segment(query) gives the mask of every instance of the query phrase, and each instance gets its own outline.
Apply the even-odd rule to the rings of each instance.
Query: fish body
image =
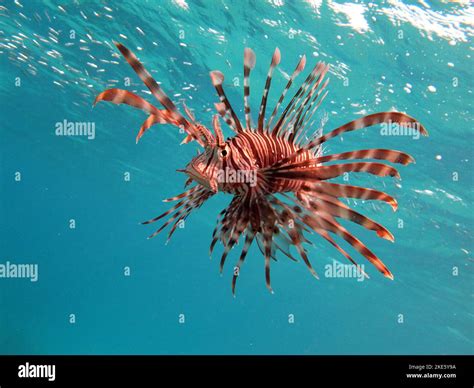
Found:
[[[266,114],[267,102],[274,69],[280,63],[281,55],[277,47],[272,57],[256,121],[253,122],[249,103],[250,87],[250,73],[257,61],[252,49],[244,50],[244,108],[245,120],[240,120],[226,96],[223,86],[224,76],[220,71],[211,71],[210,77],[220,99],[215,105],[217,113],[212,120],[212,130],[197,121],[192,112],[183,103],[184,116],[133,53],[118,42],[117,48],[161,105],[161,110],[137,95],[122,89],[109,89],[99,94],[94,102],[109,101],[116,104],[123,103],[145,111],[148,115],[137,136],[137,142],[150,127],[156,124],[170,124],[183,130],[187,134],[182,143],[197,142],[203,149],[184,169],[178,170],[187,174],[186,191],[166,200],[175,203],[173,207],[157,217],[143,223],[150,224],[168,217],[161,227],[149,237],[154,237],[169,226],[168,240],[172,236],[179,224],[211,197],[220,193],[233,196],[229,205],[219,213],[210,248],[210,255],[219,241],[224,245],[220,263],[221,273],[231,250],[242,240],[239,258],[234,268],[231,291],[235,294],[235,284],[249,249],[256,241],[264,259],[266,287],[271,291],[270,264],[278,252],[297,262],[292,246],[314,276],[318,277],[309,259],[305,244],[310,243],[306,236],[314,233],[327,241],[366,276],[362,268],[342,246],[339,240],[343,241],[371,263],[387,278],[393,279],[392,273],[371,250],[340,223],[339,219],[348,220],[375,232],[378,237],[394,242],[394,237],[384,226],[352,209],[341,200],[347,198],[382,201],[397,209],[396,199],[386,193],[369,188],[329,182],[334,178],[353,172],[362,172],[382,177],[389,176],[399,178],[399,172],[391,164],[407,165],[415,160],[409,155],[400,151],[388,149],[364,149],[323,156],[322,146],[326,142],[345,133],[384,123],[415,127],[424,136],[428,131],[416,120],[402,112],[381,112],[358,118],[323,135],[321,127],[314,130],[312,117],[326,96],[328,66],[320,61],[311,71],[281,113],[280,109],[295,79],[305,69],[306,57],[301,57],[268,119]],[[225,122],[234,133],[230,138],[224,139],[220,120]]]

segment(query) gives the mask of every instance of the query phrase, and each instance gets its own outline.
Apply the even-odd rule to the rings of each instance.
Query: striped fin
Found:
[[[178,111],[175,105],[163,91],[159,85],[144,67],[140,61],[137,58],[133,52],[132,52],[122,44],[115,42],[115,44],[126,60],[155,97],[168,111],[172,119],[176,122],[178,126],[182,126],[190,135],[194,136],[201,145],[204,145],[202,140],[195,134],[192,126]]]
[[[312,94],[310,98],[309,106],[306,102],[307,107],[304,111],[303,107],[298,114],[294,126],[294,132],[292,135],[294,139],[304,128],[307,123],[313,116],[327,95],[328,91],[325,91],[330,79],[327,79],[314,96],[311,100]],[[320,78],[324,77],[323,73]],[[319,82],[317,85],[319,86]],[[311,93],[314,94],[314,92]]]
[[[140,78],[155,97],[164,107],[175,114],[177,121],[183,124],[182,120],[186,121],[177,111],[177,109],[175,105],[163,91],[159,85],[144,67],[134,54],[127,48],[123,45],[119,43],[115,43],[115,44],[124,57]]]
[[[330,139],[343,133],[361,129],[382,123],[388,123],[391,121],[392,123],[417,126],[422,135],[426,136],[429,134],[424,127],[415,119],[401,112],[382,112],[369,115],[352,121],[342,126],[337,128],[325,135],[319,137],[311,141],[303,147],[294,152],[293,154],[281,160],[273,165],[273,167],[281,166],[295,159],[299,155],[320,145]]]
[[[401,125],[405,125],[416,126],[423,136],[427,136],[428,134],[425,128],[415,119],[401,112],[382,112],[365,116],[361,118],[354,120],[339,127],[311,142],[305,148],[313,148],[332,138],[340,135],[343,133],[361,129],[382,123],[395,123]]]
[[[258,132],[263,132],[264,128],[264,123],[266,107],[268,95],[271,84],[273,72],[275,67],[279,64],[281,59],[281,55],[280,50],[276,48],[272,57],[272,60],[268,72],[266,82],[263,93],[259,112],[258,121]]]
[[[277,113],[279,108],[285,97],[294,80],[300,73],[300,72],[304,70],[306,62],[306,57],[307,56],[303,55],[296,67],[280,97],[278,101],[266,126],[267,130],[269,130],[271,126],[271,124]]]
[[[315,227],[314,230],[327,241],[332,245],[345,257],[350,261],[365,278],[369,279],[369,277],[358,263],[342,248],[337,244],[334,240],[324,229],[317,227]]]
[[[369,277],[358,263],[342,248],[341,248],[327,232],[325,226],[323,226],[324,221],[322,221],[317,217],[312,217],[308,215],[305,218],[305,222],[317,233],[332,245],[345,257],[367,278]]]
[[[225,214],[227,212],[227,208],[225,208],[218,214],[217,219],[216,225],[213,231],[212,236],[211,244],[210,245],[209,256],[212,256],[212,253],[216,243],[217,243],[218,239],[218,233],[220,226],[220,222],[222,218]]]
[[[156,114],[160,112],[156,107],[149,103],[141,97],[133,93],[126,90],[113,88],[104,91],[97,96],[95,100],[93,105],[95,105],[101,101],[106,101],[111,102],[115,104],[126,104],[145,111],[150,114]]]
[[[336,154],[319,156],[313,160],[307,160],[297,163],[290,163],[279,167],[273,168],[275,171],[292,170],[302,167],[315,167],[322,163],[344,160],[367,159],[385,160],[394,163],[406,165],[415,161],[409,154],[397,150],[381,149],[368,149],[366,150],[357,150]],[[326,168],[330,166],[322,166]]]
[[[238,205],[241,199],[237,197],[234,197],[228,207],[222,210],[218,217],[217,221],[216,226],[213,232],[212,239],[210,247],[210,255],[212,255],[213,250],[218,240],[221,239],[222,242],[225,243],[225,238],[229,231],[232,227],[232,223],[233,215],[238,208]]]
[[[321,181],[310,185],[306,184],[302,186],[301,190],[307,192],[325,193],[332,196],[342,198],[356,198],[364,200],[379,200],[385,202],[391,206],[394,211],[396,211],[398,206],[396,199],[389,195],[383,192],[368,188]]]
[[[302,213],[303,210],[298,206],[296,208],[292,209],[287,205],[278,199],[273,195],[272,203],[284,209],[280,214],[282,224],[284,225],[290,221],[292,221],[295,227],[289,228],[285,228],[293,244],[296,248],[300,256],[303,260],[313,277],[319,280],[319,277],[314,269],[311,264],[305,250],[302,245],[303,242],[309,242],[304,236],[301,230],[301,226],[298,226],[297,218],[294,213],[295,211],[298,213]]]
[[[319,277],[314,269],[311,264],[308,257],[306,252],[302,245],[302,234],[298,232],[294,229],[290,229],[289,231],[289,235],[294,245],[295,245],[300,256],[303,260],[313,277],[317,279],[319,279]]]
[[[318,62],[290,101],[280,117],[272,132],[277,136],[283,125],[283,123],[287,117],[288,113],[292,112],[294,106],[296,106],[305,94],[310,86],[321,71],[324,65],[322,62]]]
[[[184,199],[176,204],[171,208],[167,211],[160,215],[152,219],[142,222],[143,226],[144,225],[156,222],[157,221],[170,214],[183,205],[185,203]]]
[[[187,135],[182,141],[180,144],[183,145],[181,144],[186,144],[192,141],[195,138],[191,135]]]
[[[187,191],[173,197],[168,198],[163,200],[163,202],[170,202],[175,201],[182,198],[190,196],[193,193],[197,190],[200,189],[200,186],[195,186],[193,187]]]
[[[176,219],[170,230],[168,234],[166,243],[168,243],[172,237],[178,226],[180,222],[180,221],[184,221],[186,219],[193,209],[193,207],[190,207],[186,209],[185,212]]]
[[[385,160],[393,163],[397,163],[406,165],[415,161],[409,154],[400,151],[385,149],[368,149],[366,150],[358,150],[336,154],[331,155],[327,155],[321,156],[315,159],[315,163],[323,163],[327,162],[343,160],[362,159],[370,159]]]
[[[190,205],[188,204],[187,204],[177,212],[170,218],[158,229],[152,234],[147,238],[150,239],[156,236],[157,235],[170,224],[188,210]]]
[[[308,125],[317,110],[326,97],[329,91],[325,91],[323,95],[319,98],[320,93],[319,91],[314,100],[311,103],[309,109],[305,113],[299,124],[299,136],[297,140],[298,144],[300,143],[300,139],[304,134],[303,132]],[[323,86],[321,91],[325,89],[329,81],[329,78]],[[312,108],[313,104],[317,101],[316,105]],[[313,123],[308,126],[312,127]],[[317,133],[320,133],[318,128]],[[310,112],[308,116],[307,115],[308,112]],[[322,131],[322,127],[320,130]]]
[[[237,224],[232,233],[227,244],[225,246],[224,251],[221,258],[220,265],[220,273],[222,273],[227,255],[230,251],[235,245],[246,228],[248,224],[248,212],[244,204],[242,210],[237,216],[238,217],[236,221]]]
[[[189,119],[193,122],[195,122],[195,117],[193,113],[187,106],[185,102],[184,101],[182,102],[183,108]]]
[[[232,128],[236,133],[236,128],[235,123],[231,116],[227,114],[226,108],[224,103],[220,102],[214,104],[217,111],[227,124],[230,128]]]
[[[198,208],[210,197],[215,193],[207,189],[202,186],[198,185],[184,193],[181,194],[174,198],[185,198],[181,200],[170,209],[156,218],[143,222],[143,224],[147,224],[152,223],[170,214],[174,211],[177,210],[161,227],[148,237],[150,239],[154,237],[174,221],[175,221],[168,236],[168,241],[176,229],[177,224],[188,216],[193,210]]]
[[[219,237],[221,241],[224,246],[227,244],[227,240],[229,240],[232,232],[235,226],[235,219],[234,215],[238,212],[241,199],[238,197],[234,197],[224,217],[221,222],[220,236]]]
[[[291,253],[290,251],[291,241],[287,236],[285,236],[279,228],[277,228],[274,233],[273,240],[273,244],[275,245],[276,249],[280,250],[283,254],[293,261],[298,261]],[[286,230],[286,226],[282,226],[284,227],[282,228]]]
[[[267,199],[260,197],[256,202],[256,209],[259,214],[259,218],[264,220],[264,223],[261,224],[260,232],[262,236],[263,244],[263,250],[265,262],[265,276],[266,286],[269,291],[273,294],[273,290],[271,286],[271,282],[270,267],[271,260],[274,255],[272,251],[272,244],[273,234],[275,223],[275,217],[274,212],[272,208]]]
[[[213,118],[213,126],[215,134],[216,142],[217,145],[221,145],[224,143],[224,139],[221,127],[220,128],[219,117],[218,115],[214,115]]]
[[[395,178],[400,179],[400,175],[396,169],[390,166],[381,163],[369,162],[355,162],[353,163],[347,163],[335,165],[318,167],[317,170],[318,170],[317,175],[322,179],[330,179],[341,175],[347,172],[366,172],[375,175],[384,177],[385,176],[390,176]]]
[[[322,212],[318,212],[319,221],[323,224],[326,229],[338,235],[348,242],[356,250],[367,259],[386,277],[393,280],[393,275],[378,257],[371,251],[367,248],[365,244],[355,237],[350,233],[341,225],[335,221],[331,217],[327,215]]]
[[[178,125],[170,116],[167,110],[160,110],[139,96],[131,92],[120,89],[108,89],[97,96],[94,102],[94,105],[100,101],[107,101],[116,104],[126,104],[142,110],[150,114],[146,121],[143,124],[136,138],[137,143],[146,130],[156,123],[166,124],[166,123]]]
[[[266,236],[264,238],[264,245],[265,267],[265,274],[266,286],[269,291],[273,294],[274,292],[271,286],[270,264],[272,255],[271,242],[270,240],[269,242]]]
[[[147,130],[152,126],[157,123],[164,124],[169,123],[168,121],[164,119],[162,115],[151,114],[145,121],[142,125],[136,137],[136,143],[139,143],[138,142],[145,132]]]
[[[251,48],[245,48],[244,53],[244,109],[246,121],[246,128],[249,132],[251,129],[251,124],[250,105],[249,101],[250,91],[250,78],[249,76],[251,71],[254,67],[256,62],[256,58],[255,54]]]
[[[255,232],[251,228],[247,231],[245,240],[238,263],[234,269],[234,273],[232,281],[232,292],[235,297],[235,288],[237,279],[240,274],[241,267],[243,264],[249,249],[252,244],[253,241],[255,236]]]
[[[239,133],[243,131],[239,120],[225,94],[222,84],[224,80],[224,75],[219,71],[211,71],[210,75],[212,83],[216,90],[222,104],[224,103],[226,116],[231,116],[231,126],[235,132]]]
[[[385,227],[369,218],[353,210],[340,201],[331,196],[321,193],[317,196],[307,200],[309,207],[315,210],[321,209],[334,217],[343,218],[352,222],[359,224],[367,229],[375,231],[378,236],[392,242],[394,241],[394,237]],[[301,198],[301,193],[296,195]]]
[[[302,119],[303,119],[309,110],[313,107],[314,103],[327,86],[329,81],[327,79],[320,89],[319,87],[329,69],[329,65],[322,64],[317,74],[317,78],[312,86],[309,90],[300,105],[298,100],[292,108],[293,112],[294,111],[288,120],[288,124],[291,123],[292,127],[293,136],[296,136],[300,128]],[[320,106],[318,104],[316,107]]]
[[[320,166],[312,168],[308,168],[292,169],[291,167],[279,170],[274,170],[270,169],[265,172],[273,177],[277,177],[289,179],[306,179],[310,181],[331,179],[339,176],[347,172],[364,172],[379,176],[391,176],[400,179],[400,176],[397,170],[391,166],[380,163],[372,162],[356,162],[352,163],[348,163],[325,166]]]
[[[261,233],[259,234],[258,234],[256,239],[257,245],[262,255],[265,255],[265,249],[263,239],[263,234]],[[271,245],[271,252],[270,257],[275,261],[277,261],[276,252],[276,247],[273,242]]]

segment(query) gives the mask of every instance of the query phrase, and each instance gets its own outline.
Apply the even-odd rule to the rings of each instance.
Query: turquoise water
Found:
[[[30,1],[0,2],[1,189],[0,262],[38,264],[38,279],[0,278],[0,354],[472,354],[474,349],[473,288],[472,62],[473,9],[469,4],[389,1],[376,4],[285,0],[245,2],[217,1]],[[174,170],[184,167],[196,152],[196,144],[179,145],[183,136],[170,126],[153,126],[136,146],[135,136],[147,115],[130,107],[101,103],[92,109],[93,98],[104,89],[116,86],[134,91],[152,101],[144,86],[111,43],[116,39],[134,51],[175,101],[185,100],[202,123],[210,125],[216,95],[207,73],[217,68],[226,75],[226,92],[242,118],[242,59],[244,47],[253,47],[258,63],[252,74],[252,107],[256,112],[272,52],[278,45],[283,59],[275,74],[269,99],[271,109],[301,53],[309,58],[305,75],[319,59],[331,64],[329,95],[317,113],[317,120],[325,123],[325,132],[362,115],[390,109],[402,110],[422,121],[431,137],[382,136],[379,126],[365,129],[328,142],[325,152],[377,147],[403,150],[413,155],[418,163],[400,168],[402,181],[353,173],[348,183],[382,189],[397,198],[400,209],[395,213],[386,205],[350,201],[350,205],[388,227],[396,237],[394,245],[355,225],[348,225],[387,264],[396,278],[391,282],[366,263],[369,280],[324,277],[325,265],[344,260],[327,244],[314,236],[310,257],[322,280],[313,280],[302,262],[294,263],[282,257],[272,265],[273,296],[265,289],[263,259],[257,247],[252,247],[238,282],[236,298],[232,297],[230,285],[237,252],[232,254],[221,277],[218,270],[219,250],[211,262],[207,253],[217,213],[231,200],[224,194],[215,197],[194,213],[166,246],[166,234],[147,241],[154,228],[137,224],[168,209],[161,200],[183,191],[184,176]],[[65,121],[94,123],[96,137],[55,136],[56,123]]]

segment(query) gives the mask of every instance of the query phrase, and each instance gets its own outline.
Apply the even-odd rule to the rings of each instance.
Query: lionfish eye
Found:
[[[220,157],[224,158],[228,156],[230,152],[229,146],[226,143],[225,147],[220,149]]]

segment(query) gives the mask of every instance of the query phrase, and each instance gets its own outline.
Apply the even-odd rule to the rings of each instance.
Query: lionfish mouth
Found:
[[[188,176],[190,180],[195,182],[201,186],[213,192],[213,193],[217,193],[217,186],[214,184],[213,186],[213,181],[210,179],[208,177],[192,167],[187,167],[186,169],[182,170],[178,170],[176,171],[183,172]],[[188,180],[185,185],[189,185],[191,182]]]
[[[328,80],[323,81],[330,67],[321,62],[316,65],[284,109],[279,109],[295,78],[305,69],[306,57],[300,58],[268,121],[265,116],[267,100],[274,68],[280,63],[280,51],[276,48],[271,61],[256,123],[252,124],[250,101],[250,72],[255,67],[255,53],[247,47],[244,54],[244,104],[245,122],[241,122],[232,107],[223,89],[224,74],[213,70],[210,75],[220,101],[215,104],[217,111],[236,135],[225,142],[229,148],[221,157],[236,153],[225,162],[234,170],[245,170],[252,159],[258,167],[259,180],[256,187],[238,192],[229,191],[233,196],[232,201],[219,215],[212,237],[210,253],[219,240],[224,248],[220,263],[221,272],[229,252],[239,243],[243,241],[241,252],[233,272],[232,289],[234,294],[236,281],[250,247],[256,242],[264,258],[266,287],[271,291],[270,278],[270,264],[278,252],[295,261],[294,248],[313,276],[317,275],[311,264],[304,244],[311,242],[306,237],[312,233],[324,239],[364,274],[363,269],[341,245],[345,244],[366,259],[387,278],[393,279],[393,275],[380,259],[360,240],[338,220],[349,221],[374,232],[379,237],[393,242],[394,237],[384,226],[350,208],[343,200],[351,198],[366,201],[382,201],[397,209],[396,199],[384,192],[364,187],[327,181],[352,173],[366,173],[381,177],[399,177],[398,170],[390,164],[408,165],[415,160],[404,152],[388,149],[364,149],[321,156],[321,150],[325,142],[347,133],[380,124],[401,125],[411,128],[426,136],[428,131],[416,120],[402,112],[379,112],[355,119],[325,134],[316,132],[307,136],[307,130],[313,125],[312,117],[327,94]],[[185,107],[186,119],[132,52],[117,42],[119,50],[164,109],[158,109],[136,94],[120,89],[109,89],[98,95],[94,103],[104,100],[117,104],[124,103],[147,112],[149,116],[140,129],[137,140],[154,124],[170,124],[184,130],[187,135],[183,143],[195,141],[204,148],[211,149],[224,143],[217,114],[213,121],[215,136],[204,126],[196,122],[192,113]],[[186,191],[164,201],[177,201],[173,207],[159,216],[144,223],[149,224],[168,216],[168,220],[149,237],[155,236],[171,224],[168,240],[179,224],[217,192],[217,179],[211,179],[191,164],[181,171],[189,176],[187,183],[198,183]]]

